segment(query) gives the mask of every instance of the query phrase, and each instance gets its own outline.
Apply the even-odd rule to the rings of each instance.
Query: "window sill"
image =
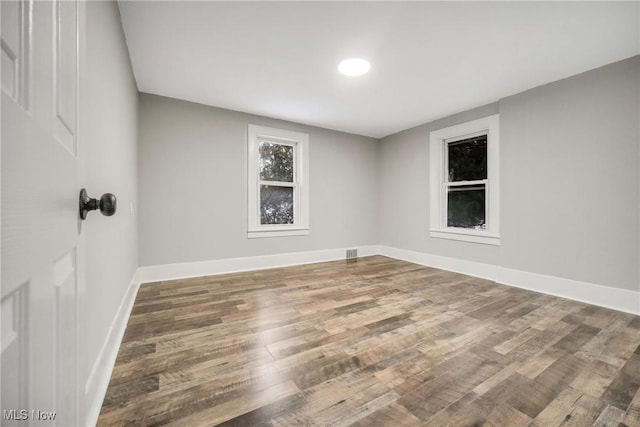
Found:
[[[486,232],[482,232],[451,228],[449,229],[430,229],[430,236],[434,238],[462,241],[482,244],[498,246],[500,245],[500,237],[494,234],[490,234]]]
[[[268,229],[252,229],[248,230],[247,235],[248,239],[257,238],[280,237],[294,236],[307,235],[311,233],[308,227],[306,228],[290,228],[282,229],[284,228]]]

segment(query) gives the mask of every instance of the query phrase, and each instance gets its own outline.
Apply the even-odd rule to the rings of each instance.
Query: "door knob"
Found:
[[[106,193],[101,196],[100,200],[95,199],[88,196],[86,189],[83,188],[80,192],[79,199],[79,213],[82,220],[86,219],[87,213],[90,211],[99,209],[102,214],[106,216],[111,216],[115,214],[117,205],[116,195],[110,193]]]

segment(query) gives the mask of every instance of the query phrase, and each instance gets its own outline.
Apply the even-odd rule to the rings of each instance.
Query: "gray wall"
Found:
[[[86,287],[81,294],[81,354],[80,378],[86,381],[104,343],[121,301],[138,265],[137,226],[136,212],[131,212],[130,205],[135,203],[137,195],[136,159],[137,155],[137,91],[121,26],[118,8],[115,2],[86,2],[86,32],[81,77],[80,136],[86,162],[86,187],[91,197],[97,197],[106,192],[112,192],[118,197],[118,210],[115,216],[107,218],[95,212],[83,223],[86,239]],[[94,390],[89,390],[88,402],[80,403],[84,410],[93,397]]]
[[[378,170],[378,140],[221,109],[142,93],[139,99],[139,151],[138,156],[140,265],[144,266],[337,248],[376,244],[378,240],[377,208],[378,194],[375,184]],[[310,137],[310,235],[300,236],[247,239],[247,214],[246,161],[247,127],[249,123],[308,133]]]
[[[501,152],[502,228],[503,232],[502,263],[508,267],[629,289],[638,289],[639,242],[640,100],[640,56],[629,60],[616,63],[504,99],[500,103],[502,147]]]
[[[515,269],[638,291],[639,280],[640,198],[640,56],[632,58],[524,92],[501,100],[497,103],[404,131],[383,139],[380,154],[380,243],[399,248],[497,265]],[[430,238],[428,233],[429,131],[491,114],[500,113],[501,140],[500,167],[500,208],[502,244],[498,247]]]

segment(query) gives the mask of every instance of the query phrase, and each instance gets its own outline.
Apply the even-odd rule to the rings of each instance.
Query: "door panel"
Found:
[[[76,389],[77,379],[77,368],[76,333],[77,327],[76,312],[77,308],[76,303],[77,296],[76,287],[76,270],[77,260],[75,247],[54,264],[53,271],[53,282],[55,286],[55,351],[57,363],[55,367],[55,410],[58,415],[56,420],[59,425],[76,425],[76,411],[78,395],[68,392]]]
[[[76,1],[2,1],[2,156],[1,160],[2,186],[1,224],[2,252],[1,295],[2,337],[2,410],[26,410],[30,423],[36,425],[78,425],[79,380],[78,375],[78,289],[84,279],[77,271],[85,271],[77,261],[82,258],[82,229],[78,214],[78,196],[83,172],[80,146],[77,136],[78,62],[78,6]],[[32,418],[32,410],[56,413],[55,419],[47,422]],[[20,413],[10,421],[3,413],[2,425],[25,425]]]
[[[2,90],[12,99],[17,102],[19,101],[21,79],[23,72],[22,65],[24,58],[29,56],[25,48],[30,45],[24,39],[29,36],[25,34],[24,27],[28,22],[25,18],[25,14],[28,14],[29,4],[25,2],[12,1],[10,2],[2,2],[2,35],[0,47],[2,54]]]
[[[27,408],[26,397],[28,393],[27,386],[27,351],[26,344],[27,328],[25,316],[28,283],[25,284],[3,298],[0,305],[2,327],[1,344],[2,357],[0,360],[2,376],[1,384],[2,402],[3,408]]]
[[[54,52],[55,70],[55,102],[56,115],[54,121],[54,132],[59,141],[74,155],[76,154],[75,139],[77,67],[77,42],[76,21],[77,3],[69,1],[55,1],[54,11],[55,15],[54,20],[55,24],[56,48]]]

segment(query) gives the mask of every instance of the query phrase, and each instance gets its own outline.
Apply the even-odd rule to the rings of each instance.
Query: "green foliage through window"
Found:
[[[285,183],[290,184],[285,186],[279,185],[260,185],[260,224],[294,224],[294,190],[293,186],[294,180],[294,147],[290,145],[259,141],[259,172],[261,181]]]
[[[464,186],[450,187],[448,192],[447,219],[447,227],[453,227],[475,229],[485,229],[486,225],[485,218],[485,185],[479,185],[477,186]]]
[[[453,142],[447,144],[448,150],[448,182],[465,181],[482,180],[487,178],[487,135],[483,135]]]
[[[487,134],[447,143],[448,157],[447,179],[449,183],[458,183],[462,181],[467,181],[471,185],[449,185],[447,197],[447,226],[471,229],[486,229],[486,190],[484,182],[487,178]]]
[[[261,224],[294,224],[294,218],[293,187],[285,187],[261,185],[260,194],[260,204]]]
[[[259,141],[259,160],[260,180],[267,181],[294,182],[294,147],[290,145],[278,144]]]

